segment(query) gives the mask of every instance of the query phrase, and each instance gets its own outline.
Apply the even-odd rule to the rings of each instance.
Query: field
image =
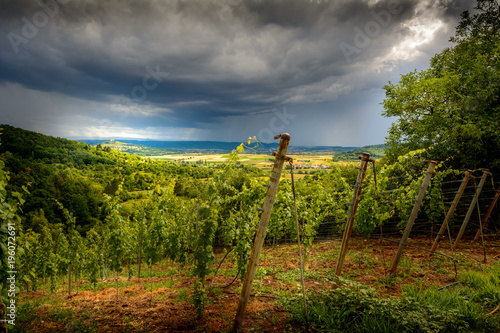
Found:
[[[182,162],[191,162],[224,163],[230,156],[226,154],[200,154],[192,153],[190,154],[174,154],[155,156],[148,156],[148,158],[156,160],[162,160]],[[331,165],[332,154],[324,154],[320,155],[316,154],[304,154],[296,155],[290,154],[288,155],[294,159],[294,163],[311,166],[316,165],[323,165],[327,166]],[[260,167],[269,167],[273,164],[268,161],[274,157],[270,154],[243,154],[239,154],[239,162],[248,165]]]
[[[332,162],[332,154],[289,154],[295,166],[295,174],[297,178],[302,178],[307,174],[311,174],[323,170],[328,170],[334,165],[344,166],[345,165],[354,165],[358,163],[354,162]],[[157,156],[147,156],[153,160],[159,160],[209,165],[218,165],[228,161],[229,155],[225,154],[203,154],[192,153],[188,154],[173,154]],[[265,171],[271,171],[273,163],[271,161],[274,157],[270,154],[239,154],[239,158],[238,163],[243,165],[256,167]],[[289,178],[289,173],[285,171],[284,177]]]
[[[19,318],[18,325],[22,325],[34,332],[170,332],[177,331],[200,332],[226,332],[231,329],[238,301],[241,284],[239,278],[232,283],[237,271],[226,259],[222,264],[215,277],[213,273],[206,279],[209,301],[204,314],[198,317],[190,300],[194,278],[190,277],[189,267],[181,267],[168,261],[163,261],[156,265],[151,274],[143,267],[142,279],[137,279],[137,266],[122,272],[119,277],[117,294],[115,277],[100,281],[94,289],[88,281],[80,281],[73,287],[78,289],[69,296],[67,282],[59,281],[56,292],[52,293],[46,287],[36,292],[20,292],[19,301],[24,304],[24,318]],[[392,238],[393,242],[382,240],[357,238],[352,240],[344,267],[343,277],[375,288],[383,299],[411,294],[416,297],[430,290],[452,298],[456,290],[471,283],[467,278],[473,271],[480,272],[495,269],[497,283],[500,283],[500,272],[498,258],[500,252],[497,247],[486,247],[486,263],[480,244],[465,240],[454,254],[457,259],[457,277],[452,261],[444,256],[434,255],[414,247],[407,247],[396,275],[392,276],[386,272],[397,248],[398,238]],[[302,331],[304,327],[292,319],[289,309],[285,309],[283,303],[300,295],[300,271],[296,245],[282,244],[274,247],[266,247],[262,253],[243,327],[243,332],[267,332]],[[316,293],[337,288],[334,272],[340,242],[336,240],[314,243],[308,250],[305,277],[308,298],[314,298]],[[408,244],[429,248],[431,240],[427,238],[411,238]],[[481,303],[485,314],[493,310],[496,301],[483,297]],[[447,254],[452,255],[448,245],[443,240],[440,250]],[[437,291],[437,287],[447,286],[455,281],[463,282]],[[219,262],[226,253],[221,248],[217,256]]]

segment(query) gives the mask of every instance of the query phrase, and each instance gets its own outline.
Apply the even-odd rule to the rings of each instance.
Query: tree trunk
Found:
[[[29,282],[27,279],[26,284],[26,291],[29,292]],[[29,270],[29,265],[27,265],[26,268],[26,276],[28,276]]]
[[[138,277],[140,280],[141,276],[141,271],[142,253],[142,234],[140,234],[139,246],[138,263]]]
[[[117,302],[118,300],[118,289],[119,291],[118,286],[118,278],[119,280],[118,270],[116,273],[116,282],[117,296]]]

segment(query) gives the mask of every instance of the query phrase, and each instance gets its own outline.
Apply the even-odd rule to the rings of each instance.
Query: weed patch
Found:
[[[350,332],[496,332],[500,327],[499,320],[482,316],[481,306],[472,302],[466,302],[465,296],[458,294],[440,293],[435,289],[428,291],[416,288],[403,295],[400,299],[393,297],[383,298],[375,289],[339,277],[337,289],[317,292],[309,296],[308,303],[309,320],[313,329],[321,331],[343,332],[347,326]],[[295,295],[289,298],[281,300],[281,305],[290,311],[292,321],[299,324],[305,324],[305,318],[300,295]]]

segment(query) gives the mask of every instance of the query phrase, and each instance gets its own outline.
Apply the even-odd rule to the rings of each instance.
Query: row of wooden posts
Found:
[[[278,151],[274,154],[275,158],[269,185],[264,185],[267,189],[265,200],[260,219],[246,274],[244,280],[233,328],[235,332],[240,330],[242,326],[245,312],[248,302],[260,255],[264,242],[271,213],[285,160],[290,161],[290,157],[286,156],[290,140],[290,136],[287,132],[274,137],[280,140]],[[363,182],[369,162],[375,162],[370,157],[370,153],[360,153],[360,165],[358,174],[343,236],[335,271],[337,277],[341,274],[344,260],[346,255],[357,209],[360,199]],[[427,188],[435,171],[436,162],[431,160],[428,167],[427,171],[399,245],[397,252],[392,262],[390,273],[395,273],[415,221]],[[447,213],[444,221],[430,249],[431,253],[436,250],[439,240],[446,230],[461,197],[472,174],[472,170],[467,170],[465,176]],[[464,233],[473,211],[478,203],[478,199],[486,179],[491,173],[485,169],[465,218],[452,248],[457,246]],[[477,241],[483,234],[483,230],[500,195],[500,186],[494,198],[480,224],[480,228],[473,239]]]

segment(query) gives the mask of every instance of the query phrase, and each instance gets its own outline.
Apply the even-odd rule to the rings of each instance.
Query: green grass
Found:
[[[27,327],[28,323],[37,323],[40,319],[36,317],[35,309],[39,307],[43,303],[39,300],[34,302],[29,302],[19,305],[16,310],[17,312],[16,325],[7,325],[9,332],[20,333],[28,332]]]
[[[73,310],[59,307],[50,307],[46,310],[45,320],[57,321],[64,325],[65,325],[65,332],[71,332],[92,333],[97,332],[96,322],[92,320],[90,312],[84,312],[77,315]],[[39,317],[36,312],[36,309],[42,306],[42,304],[51,304],[49,303],[43,303],[43,300],[39,300],[34,302],[27,302],[21,305],[17,309],[16,325],[8,325],[8,331],[12,333],[37,332],[28,330],[28,325],[36,327],[37,323],[44,319]],[[46,301],[50,301],[49,297]]]
[[[217,273],[218,276],[224,276],[234,278],[238,272],[238,268],[236,267],[223,267],[222,269],[221,267]]]
[[[178,294],[175,300],[181,302],[190,300],[189,299],[189,289],[185,288],[181,288],[178,290]]]
[[[146,282],[144,285],[144,290],[150,292],[151,290],[154,291],[158,290],[160,288],[172,288],[172,286],[177,282],[173,280],[165,280],[157,282],[154,282],[152,283],[146,280]]]
[[[474,290],[478,291],[471,295],[471,300],[476,302],[482,304],[485,309],[490,310],[495,307],[500,303],[500,264],[497,264],[488,270],[483,272],[477,271],[470,271],[460,274],[459,279],[463,284]]]
[[[300,269],[298,268],[293,268],[295,269],[290,269],[286,271],[277,273],[276,278],[284,282],[287,282],[291,284],[295,284],[296,281],[300,281]]]
[[[78,318],[76,318],[74,312],[68,317],[59,321],[67,323],[65,328],[67,332],[72,332],[91,333],[98,332],[97,327],[97,322],[91,320],[91,316],[89,313],[85,313]]]
[[[398,280],[399,280],[397,276],[389,275],[388,275],[378,279],[375,283],[376,284],[385,287],[391,287],[395,286],[398,282]]]
[[[309,295],[307,304],[309,321],[312,329],[317,331],[342,332],[348,327],[350,332],[498,332],[500,328],[500,318],[492,316],[485,316],[500,299],[499,277],[500,270],[497,266],[483,273],[469,272],[463,275],[463,283],[455,287],[439,290],[435,287],[426,289],[421,285],[411,285],[404,288],[401,298],[389,297],[382,297],[375,289],[341,278],[337,279],[338,288],[326,291],[320,291]],[[292,296],[281,299],[280,303],[291,313],[291,321],[302,326],[305,322],[305,315],[299,293]]]
[[[318,252],[313,256],[311,255],[309,260],[317,262],[327,262],[336,261],[338,258],[339,251],[336,249],[331,249],[333,250],[321,251],[323,252]]]
[[[116,284],[115,281],[110,281],[104,282],[98,281],[95,285],[95,291],[99,291],[111,287],[116,288]],[[89,282],[84,282],[86,283],[81,284],[78,286],[78,290],[89,290],[94,291],[94,284],[93,284]],[[75,288],[73,288],[72,293],[73,293],[77,292]],[[120,289],[122,286],[122,284],[120,284]],[[67,294],[67,289],[66,292]]]
[[[371,268],[375,266],[375,261],[379,259],[376,257],[371,256],[361,251],[355,251],[350,254],[352,263],[355,263],[360,267],[364,266],[365,267]]]

